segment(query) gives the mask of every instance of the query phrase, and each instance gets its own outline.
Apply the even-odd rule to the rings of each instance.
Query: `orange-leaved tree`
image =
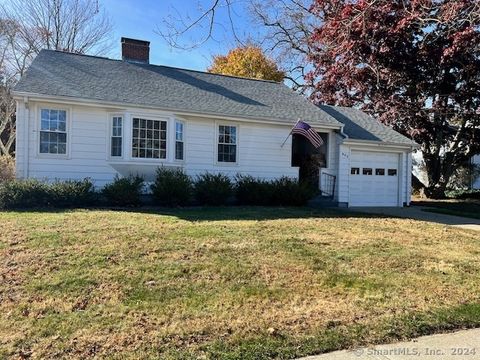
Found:
[[[230,50],[227,55],[220,55],[214,56],[212,66],[208,70],[209,72],[214,73],[266,80],[271,80],[279,82],[283,80],[285,76],[285,74],[277,65],[274,61],[266,56],[260,47],[250,45],[246,45]]]

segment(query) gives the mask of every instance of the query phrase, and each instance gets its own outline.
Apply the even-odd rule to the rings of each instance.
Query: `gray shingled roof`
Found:
[[[357,109],[324,105],[316,106],[283,84],[270,81],[256,80],[163,66],[133,63],[105,58],[47,50],[42,50],[35,59],[26,73],[15,87],[15,92],[76,98],[159,108],[167,110],[272,120],[281,123],[293,124],[298,118],[314,126],[338,126],[345,125],[344,132],[352,139],[412,145],[412,141]]]
[[[314,125],[341,126],[335,119],[283,84],[270,81],[254,80],[162,66],[132,63],[104,58],[66,53],[57,51],[43,50],[35,59],[25,75],[15,87],[15,91],[54,96],[61,96],[152,107],[180,111],[273,120],[284,123],[294,123],[299,118]]]
[[[375,141],[398,144],[411,145],[415,145],[415,143],[411,140],[389,127],[384,125],[375,119],[360,110],[354,108],[334,106],[324,105],[319,105],[319,107],[340,122],[344,124],[344,133],[351,139],[358,140]]]

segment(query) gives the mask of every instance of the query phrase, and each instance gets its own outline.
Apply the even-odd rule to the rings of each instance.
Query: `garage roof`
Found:
[[[354,140],[371,141],[407,145],[416,145],[416,143],[389,127],[381,123],[372,117],[360,110],[354,108],[324,105],[319,105],[319,107],[340,122],[344,124],[344,132],[349,138]]]

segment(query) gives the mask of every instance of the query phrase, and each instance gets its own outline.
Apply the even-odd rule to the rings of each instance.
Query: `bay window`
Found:
[[[141,118],[133,118],[132,125],[132,157],[136,158],[153,159],[166,159],[167,145],[167,121],[153,120]]]

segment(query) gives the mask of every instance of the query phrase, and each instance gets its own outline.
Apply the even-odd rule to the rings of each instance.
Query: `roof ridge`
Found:
[[[157,67],[175,69],[185,71],[198,73],[215,76],[219,76],[239,79],[244,80],[263,82],[271,83],[276,84],[283,85],[283,83],[272,80],[252,78],[239,76],[225,74],[213,73],[206,71],[191,69],[184,68],[166,65],[162,65],[146,63],[145,64],[139,63],[135,63],[136,65]],[[71,55],[87,57],[118,62],[132,64],[131,62],[118,59],[114,59],[107,57],[102,56],[70,52],[61,50],[51,49],[42,49],[42,51],[46,51],[55,52]]]

